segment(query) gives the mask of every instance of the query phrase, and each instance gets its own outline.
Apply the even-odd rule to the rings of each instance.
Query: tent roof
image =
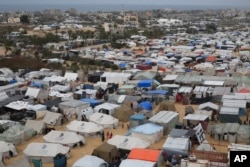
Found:
[[[168,137],[162,147],[164,149],[182,150],[188,150],[189,146],[189,139],[187,138],[176,138],[168,136]]]
[[[180,115],[176,112],[168,111],[161,111],[159,112],[155,115],[149,119],[149,121],[157,123],[168,123],[174,119],[175,118],[179,116]]]
[[[25,124],[25,127],[31,128],[35,131],[40,134],[45,126],[45,123],[43,121],[35,120],[27,120]]]
[[[147,134],[153,134],[160,131],[163,131],[163,126],[160,126],[153,123],[148,123],[146,124],[140,125],[135,127],[132,129],[130,130],[133,132]]]
[[[191,130],[179,129],[172,129],[168,136],[176,138],[186,138],[184,137],[188,138],[191,137],[195,135],[195,130]]]
[[[199,115],[193,114],[189,114],[187,115],[182,119],[187,120],[191,120],[204,121],[209,118],[207,115]]]
[[[68,100],[70,101],[66,101],[59,104],[59,106],[75,107],[74,108],[84,105],[89,104],[88,102],[84,102],[79,100]]]
[[[161,156],[161,151],[159,150],[145,149],[136,148],[132,149],[128,156],[128,159],[133,159],[142,160],[154,162],[158,162],[159,158],[160,154]]]
[[[156,163],[156,162],[145,161],[143,160],[129,159],[125,159],[124,161],[123,159],[119,167],[129,167],[133,166],[140,167],[154,167]]]
[[[203,103],[199,105],[199,109],[201,110],[206,108],[210,108],[214,110],[218,110],[219,108],[219,106],[211,102],[205,102],[207,103]]]
[[[135,114],[133,110],[131,110],[131,108],[125,105],[123,105],[121,106],[115,110],[114,114],[112,115],[120,121],[124,122],[128,122],[131,116]]]
[[[102,126],[92,122],[89,122],[79,121],[74,120],[70,122],[71,123],[66,126],[68,130],[77,132],[86,133],[94,133],[99,132],[103,130],[103,127]]]
[[[96,156],[89,155],[85,155],[85,156],[79,159],[74,163],[72,167],[100,167],[101,164],[105,164],[106,162],[102,159]]]

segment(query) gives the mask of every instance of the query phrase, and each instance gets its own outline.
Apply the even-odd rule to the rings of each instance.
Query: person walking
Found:
[[[105,138],[104,130],[101,134],[102,142],[104,142]]]
[[[113,135],[111,131],[109,138],[110,139],[111,139]]]
[[[109,139],[109,133],[108,131],[106,137],[107,135],[107,139]]]

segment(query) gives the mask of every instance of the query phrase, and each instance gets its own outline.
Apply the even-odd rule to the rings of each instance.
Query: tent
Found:
[[[131,116],[135,114],[133,110],[129,107],[125,105],[123,105],[121,106],[115,110],[114,114],[112,115],[120,121],[123,122],[128,122]]]
[[[85,155],[85,156],[79,159],[75,162],[74,163],[72,167],[108,167],[107,161],[106,163],[103,159],[102,159],[98,157],[90,155]]]
[[[29,161],[28,161],[26,157],[22,157],[20,158],[11,164],[6,167],[31,167],[31,165]],[[1,167],[1,164],[0,166]]]
[[[37,134],[42,134],[44,132],[45,128],[45,123],[43,121],[33,120],[27,120],[25,124],[25,127],[30,128],[37,132]]]
[[[174,102],[168,101],[167,100],[162,102],[161,102],[158,108],[158,111],[164,111],[162,110],[169,111],[176,111],[175,104]]]
[[[95,156],[96,156],[103,159],[105,161],[109,163],[113,161],[115,158],[116,157],[118,156],[118,148],[117,150],[116,146],[111,145],[105,142],[94,149],[92,155]]]
[[[239,130],[240,126],[238,123],[231,123],[230,130],[229,128],[228,135],[228,142],[231,143],[236,143],[237,137],[237,131]]]
[[[205,139],[200,145],[199,144],[197,148],[195,149],[199,151],[204,151],[215,152],[215,151],[214,147],[209,144]]]
[[[131,129],[131,136],[133,137],[137,137],[151,144],[155,143],[161,139],[162,136],[163,138],[163,126],[160,126],[152,123],[148,123],[146,124],[140,125],[135,127]]]
[[[77,144],[81,142],[84,144],[85,144],[85,140],[83,136],[79,135],[74,132],[64,131],[60,131],[52,130],[47,134],[43,136],[43,138],[46,142],[50,143],[54,143],[61,144],[65,146],[72,147]]]
[[[115,118],[109,115],[108,115],[101,113],[95,113],[91,115],[90,115],[89,119],[90,121],[102,126],[105,128],[112,128],[117,127],[119,122],[118,119]]]
[[[170,160],[171,159],[173,155],[181,155],[185,157],[187,157],[191,148],[191,141],[186,137],[181,137],[175,138],[177,137],[172,137],[168,136],[163,145],[162,148],[163,152],[169,157],[165,157],[165,158]]]
[[[3,141],[0,141],[0,155],[1,153],[3,157],[17,156],[18,154],[16,148],[14,144]]]
[[[69,156],[69,154],[70,148],[68,147],[62,146],[61,144],[47,143],[32,143],[28,144],[26,148],[25,148],[23,152],[25,156],[26,156],[28,160],[37,159],[37,160],[41,159],[43,163],[48,163],[53,162],[53,158],[60,154],[64,155]]]
[[[140,80],[137,85],[137,87],[142,88],[149,88],[153,86],[152,83],[153,85],[153,80]]]
[[[137,126],[140,125],[145,124],[143,123],[147,122],[146,116],[143,114],[136,114],[132,116],[131,115],[129,122],[129,128],[132,128]]]
[[[224,131],[225,124],[221,123],[223,124],[217,124],[212,127],[212,131],[211,132],[212,136],[215,136],[213,137],[217,140],[222,140],[223,139]]]
[[[150,145],[151,144],[141,139],[134,137],[128,136],[116,135],[114,136],[110,139],[107,140],[107,144],[108,143],[115,146],[119,149],[128,150],[130,150],[134,148],[149,148]]]
[[[189,114],[194,114],[194,110],[192,106],[186,106],[185,109],[185,116]]]
[[[201,123],[202,127],[202,128],[206,130],[207,128],[208,123],[209,119],[209,116],[205,115],[187,114],[189,115],[186,115],[183,119],[184,125],[190,127],[192,127],[200,123]]]
[[[138,108],[141,108],[145,110],[152,110],[153,108],[152,104],[148,101],[144,101],[144,102],[139,103]]]
[[[87,102],[85,102],[78,100],[71,100],[67,101],[64,102],[60,103],[59,104],[59,108],[65,116],[66,115],[70,116],[77,115],[84,109],[89,107],[91,105]]]
[[[104,104],[97,105],[94,109],[95,112],[104,113],[104,114],[113,115],[114,112],[116,108],[120,107],[120,105],[111,103],[102,103]]]
[[[246,141],[246,143],[250,141],[250,126],[246,125],[241,125],[237,131],[236,133],[237,137],[237,142],[239,143],[243,143],[241,142],[245,143]]]
[[[146,161],[142,160],[130,159],[124,159],[126,160],[122,160],[120,166],[118,167],[130,167],[134,166],[139,167],[155,167],[156,163],[157,162]]]
[[[37,88],[29,87],[28,86],[27,92],[26,90],[25,96],[28,96],[33,97],[37,99],[47,99],[49,95],[49,91]]]
[[[47,111],[43,119],[43,122],[48,125],[54,125],[52,126],[56,125],[60,125],[62,124],[62,120],[63,120],[62,114],[58,113],[52,112]]]
[[[229,107],[221,107],[219,115],[219,119],[221,123],[237,123],[239,120],[239,108]]]
[[[22,125],[16,125],[9,128],[9,129],[5,131],[1,134],[0,135],[0,140],[8,142],[15,144],[19,144],[25,141],[26,141],[33,136],[34,132],[34,130],[30,128],[28,128]]]
[[[72,121],[66,126],[69,131],[73,131],[84,135],[85,136],[96,136],[96,135],[101,133],[103,130],[103,126],[97,124],[92,122],[87,122],[72,120],[74,121]]]
[[[80,101],[86,102],[90,104],[91,107],[94,107],[103,103],[101,100],[90,99],[88,98],[82,98],[84,99],[80,99]]]
[[[166,134],[170,132],[175,126],[179,121],[179,114],[177,112],[169,111],[161,111],[159,112],[148,120],[153,123],[158,124],[164,127],[164,134]]]
[[[162,163],[161,150],[145,149],[139,148],[135,148],[133,149],[132,149],[127,158],[127,159],[138,160],[142,160],[146,161],[155,162],[157,164],[156,167],[160,167]]]

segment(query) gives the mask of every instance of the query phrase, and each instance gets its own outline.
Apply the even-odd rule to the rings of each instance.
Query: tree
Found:
[[[20,18],[20,22],[24,24],[29,24],[30,23],[29,16],[27,15],[22,15]]]

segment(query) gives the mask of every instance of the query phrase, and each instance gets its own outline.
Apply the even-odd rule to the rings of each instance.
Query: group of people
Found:
[[[107,132],[106,134],[106,138],[107,140],[112,138],[113,137],[113,133],[111,132]],[[101,134],[102,143],[103,142],[105,141],[105,135],[104,130]]]

